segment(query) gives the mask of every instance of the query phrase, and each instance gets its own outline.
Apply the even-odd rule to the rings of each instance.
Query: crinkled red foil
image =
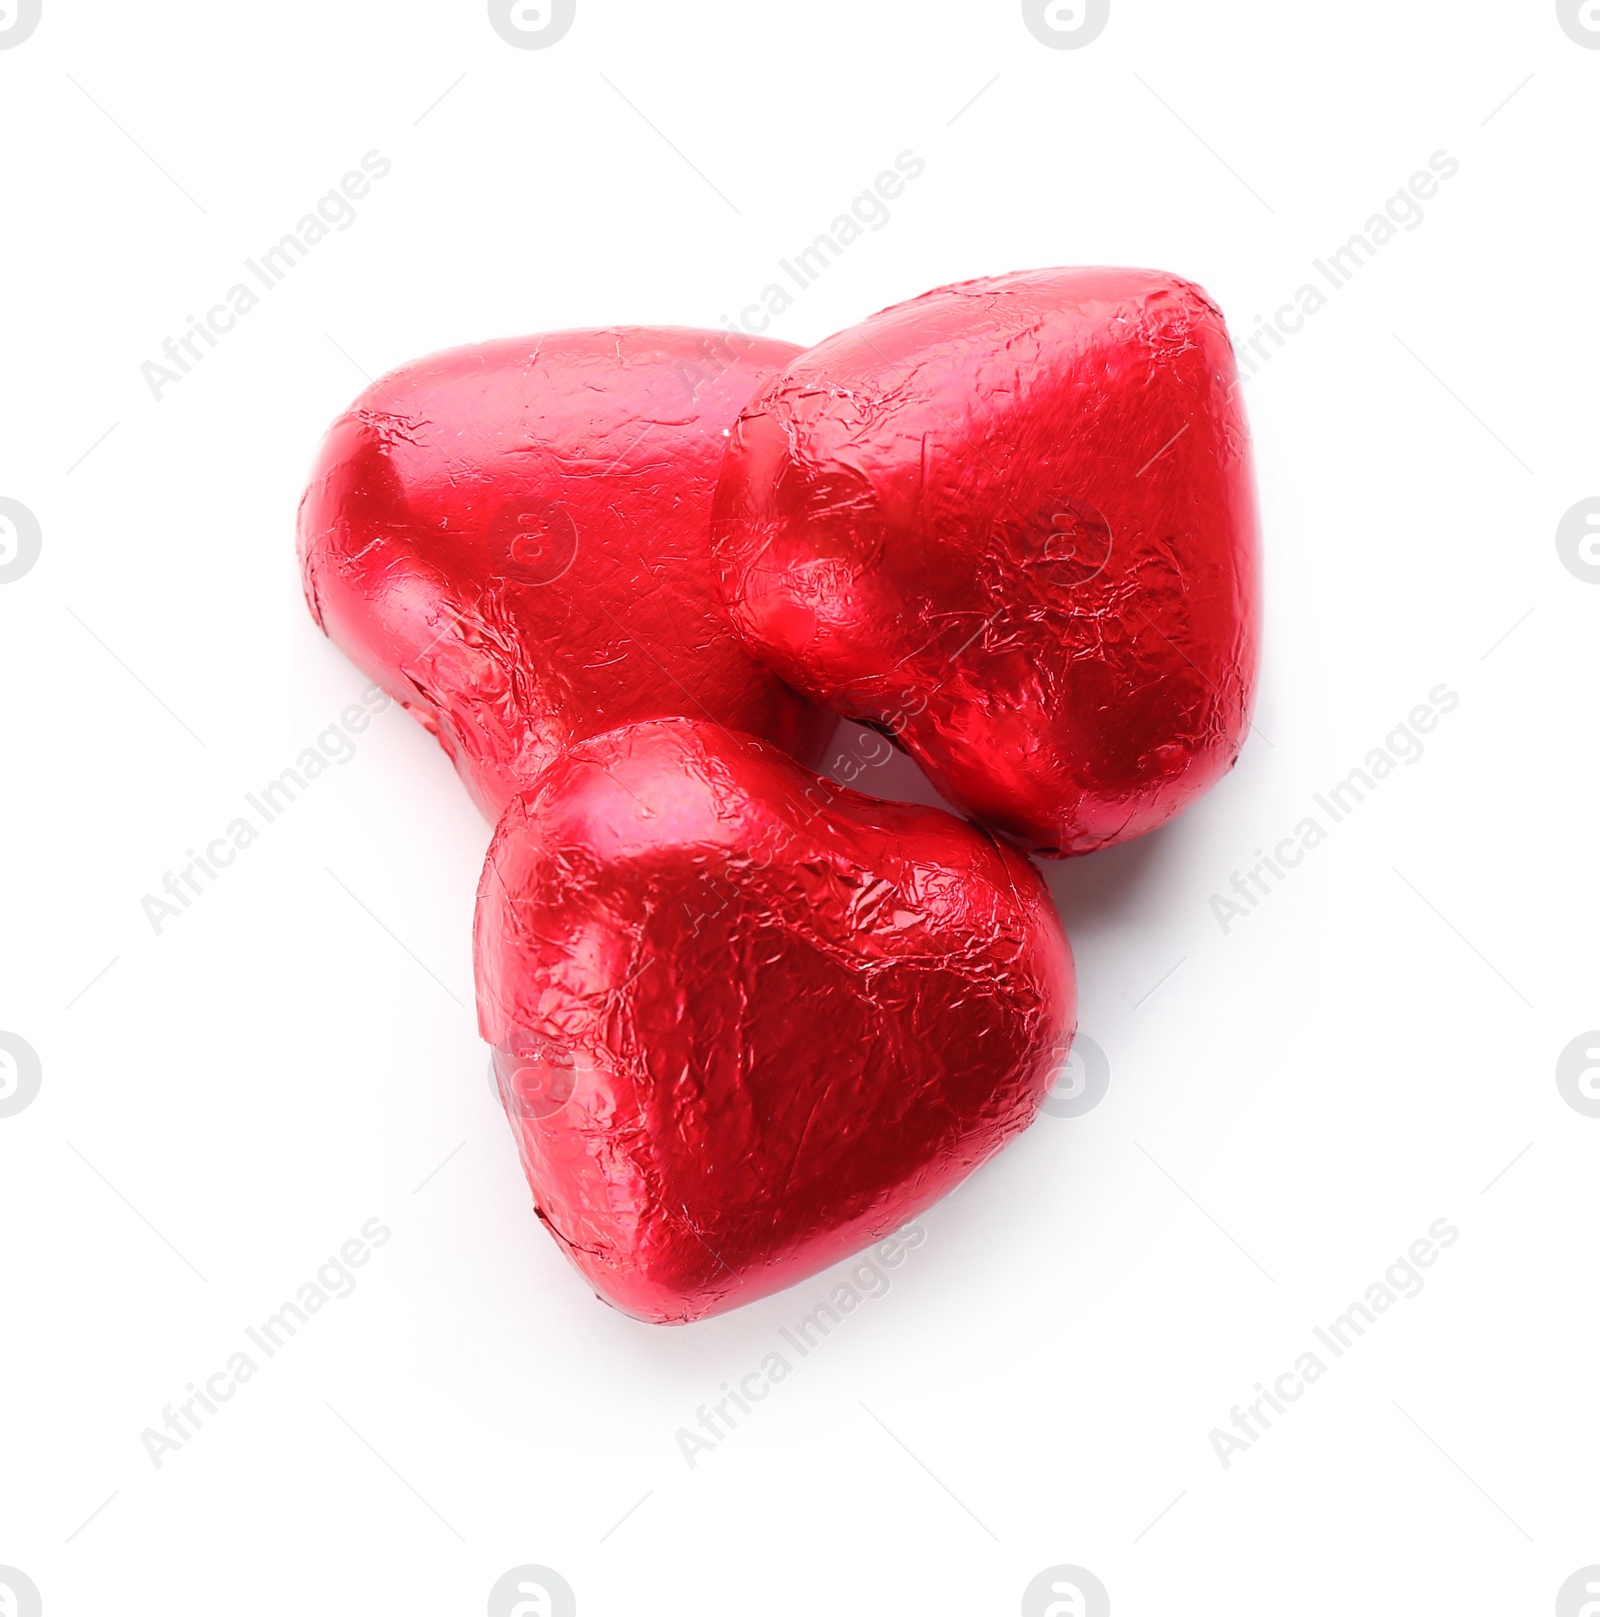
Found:
[[[307,596],[317,620],[346,653],[436,735],[490,819],[567,743],[638,720],[681,713],[749,730],[805,757],[818,753],[833,725],[753,659],[731,631],[710,582],[708,520],[728,427],[760,382],[799,351],[791,345],[721,332],[617,327],[500,341],[451,351],[408,365],[376,382],[331,429],[300,511],[299,544]]]
[[[1197,286],[1166,274],[1130,269],[1057,269],[961,283],[886,310],[796,357],[743,411],[731,440],[714,516],[714,558],[734,621],[759,656],[794,686],[843,713],[891,730],[953,802],[1039,854],[1079,854],[1150,831],[1189,804],[1231,767],[1246,733],[1259,651],[1257,525],[1248,436],[1231,347],[1221,314]]]
[[[1033,1117],[1070,1039],[1076,1006],[1071,955],[1045,885],[1025,857],[942,811],[873,800],[818,778],[769,745],[704,722],[669,720],[637,725],[572,746],[500,821],[480,884],[475,945],[479,1009],[539,1215],[600,1295],[630,1315],[674,1323],[714,1314],[788,1286],[895,1229],[955,1186]]]

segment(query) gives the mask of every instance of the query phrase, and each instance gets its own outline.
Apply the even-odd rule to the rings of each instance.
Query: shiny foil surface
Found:
[[[1231,346],[1220,313],[1197,286],[1161,272],[1104,268],[1042,270],[958,284],[889,309],[797,356],[743,410],[730,442],[713,521],[714,558],[732,618],[757,654],[800,691],[897,736],[953,803],[1040,855],[1081,854],[1151,831],[1193,801],[1232,766],[1247,729],[1259,651],[1257,525],[1249,442]]]
[[[572,745],[500,821],[479,886],[475,947],[479,1011],[539,1215],[598,1294],[626,1312],[652,1322],[689,1322],[779,1290],[881,1238],[945,1194],[1032,1119],[1064,1057],[1076,1016],[1073,962],[1040,874],[1014,849],[939,810],[873,800],[817,777],[772,746],[713,724],[678,719],[642,723]]]
[[[835,722],[785,688],[733,635],[708,576],[708,525],[728,427],[764,378],[799,352],[792,345],[720,332],[617,327],[490,342],[422,359],[379,380],[332,426],[300,509],[299,544],[307,599],[324,631],[438,738],[490,819],[567,743],[641,719],[683,714],[753,731],[804,757],[819,751]]]

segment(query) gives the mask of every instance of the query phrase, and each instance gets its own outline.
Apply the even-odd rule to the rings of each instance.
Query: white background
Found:
[[[494,1580],[522,1562],[558,1568],[585,1613],[1012,1613],[1042,1567],[1090,1567],[1120,1613],[1548,1612],[1572,1572],[1600,1560],[1594,1194],[1600,1124],[1564,1103],[1554,1077],[1560,1051],[1600,1020],[1595,996],[1596,590],[1560,564],[1556,524],[1596,487],[1595,176],[1600,55],[1569,40],[1550,4],[1120,0],[1092,46],[1046,49],[1009,1],[781,5],[585,0],[553,49],[511,49],[472,0],[234,6],[45,0],[42,26],[0,61],[5,240],[0,255],[0,491],[38,517],[42,558],[0,594],[6,766],[0,1024],[39,1051],[43,1090],[0,1130],[0,1559],[38,1584],[45,1613],[482,1612]],[[1461,173],[1249,383],[1267,551],[1267,647],[1258,725],[1235,772],[1193,813],[1145,843],[1048,870],[1079,956],[1082,1025],[1111,1061],[1110,1094],[1089,1116],[1040,1123],[923,1221],[927,1241],[735,1434],[690,1470],[674,1436],[828,1292],[827,1277],[695,1328],[651,1329],[600,1306],[537,1225],[474,1028],[469,925],[486,828],[431,740],[396,709],[158,937],[140,903],[324,729],[365,684],[309,620],[294,565],[293,512],[322,430],[372,375],[445,345],[613,321],[719,325],[908,148],[928,171],[772,329],[803,344],[943,281],[1056,263],[1159,265],[1201,281],[1246,334],[1441,149]],[[394,1237],[338,1300],[157,1471],[139,1438],[372,1216]],[[374,148],[394,169],[329,240],[158,404],[139,370]],[[1208,1438],[1441,1216],[1462,1234],[1407,1299],[1226,1470]],[[1282,886],[1225,935],[1209,903],[1443,681],[1460,706]]]

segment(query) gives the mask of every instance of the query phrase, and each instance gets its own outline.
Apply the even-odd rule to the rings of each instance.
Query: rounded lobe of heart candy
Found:
[[[1246,734],[1258,662],[1258,535],[1248,435],[1231,345],[1220,312],[1193,284],[1151,270],[1081,269],[1030,272],[946,287],[880,313],[793,359],[745,408],[730,439],[713,520],[713,561],[735,625],[761,657],[798,690],[896,734],[949,799],[1034,852],[1079,855],[1150,831],[1192,802],[1231,767]]]
[[[539,1214],[572,1261],[608,1302],[647,1321],[681,1322],[720,1312],[790,1285],[899,1228],[974,1170],[1031,1120],[1057,1073],[1075,1024],[1072,957],[1041,876],[1017,851],[942,811],[872,800],[814,776],[768,744],[706,723],[667,719],[626,728],[571,747],[501,819],[480,883],[475,946],[479,1010]]]
[[[728,428],[757,385],[800,350],[788,344],[723,332],[618,327],[491,342],[419,360],[376,382],[331,429],[299,512],[299,547],[308,602],[325,632],[436,736],[490,819],[568,742],[644,718],[683,714],[738,726],[808,758],[818,756],[834,723],[757,662],[731,630],[709,575],[709,516]]]

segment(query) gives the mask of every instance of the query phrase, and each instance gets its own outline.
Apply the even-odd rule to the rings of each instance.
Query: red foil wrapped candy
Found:
[[[1232,766],[1247,729],[1258,654],[1257,526],[1248,437],[1231,346],[1219,311],[1194,284],[1154,271],[1097,268],[1027,272],[946,287],[884,311],[796,357],[749,403],[734,429],[717,498],[712,539],[722,587],[735,623],[757,653],[792,685],[845,714],[891,730],[953,802],[1039,854],[1080,854],[1151,831],[1191,802]]]
[[[475,942],[479,1011],[539,1214],[595,1290],[623,1311],[654,1322],[692,1321],[779,1290],[883,1236],[945,1194],[1033,1118],[1074,1029],[1072,957],[1042,878],[1018,852],[941,811],[873,800],[815,776],[769,745],[706,722],[666,720],[635,725],[571,746],[500,821],[480,884]]]
[[[347,654],[436,735],[491,820],[565,743],[642,719],[687,713],[755,733],[807,757],[822,747],[833,723],[787,688],[734,637],[709,579],[708,525],[727,429],[756,386],[799,350],[780,342],[680,329],[614,328],[490,342],[417,361],[375,382],[331,429],[299,513],[299,545],[307,597],[317,620]]]

